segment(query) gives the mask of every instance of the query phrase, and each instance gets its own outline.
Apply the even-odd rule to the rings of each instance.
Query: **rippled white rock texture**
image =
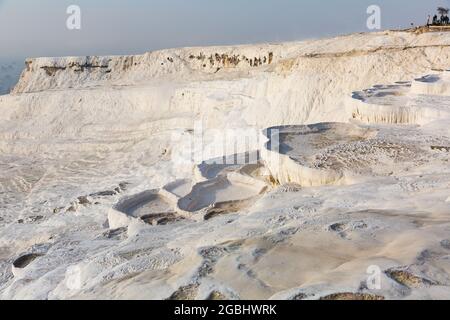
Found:
[[[450,65],[450,33],[382,32],[295,43],[176,49],[148,53],[140,56],[44,58],[29,60],[12,94],[0,96],[0,298],[5,299],[385,299],[441,299],[450,297],[450,89],[447,69]],[[201,156],[192,161],[176,161],[187,148],[200,149],[195,145],[198,122],[202,128]],[[242,132],[253,131],[258,135],[242,145]],[[222,148],[225,139],[234,145]]]

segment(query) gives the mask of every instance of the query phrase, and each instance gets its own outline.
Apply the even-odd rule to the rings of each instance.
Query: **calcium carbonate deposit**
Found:
[[[19,81],[10,94],[0,96],[0,299],[371,299],[441,299],[450,297],[450,76],[450,33],[415,33],[390,31],[292,43],[172,49],[131,56],[46,58],[28,59]]]

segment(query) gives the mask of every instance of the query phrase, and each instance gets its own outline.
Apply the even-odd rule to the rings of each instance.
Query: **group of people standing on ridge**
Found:
[[[440,16],[439,18],[437,14],[434,15],[432,19],[431,20],[431,16],[428,16],[427,26],[435,26],[450,25],[450,19],[448,15],[450,9],[448,8],[439,7],[437,10]]]

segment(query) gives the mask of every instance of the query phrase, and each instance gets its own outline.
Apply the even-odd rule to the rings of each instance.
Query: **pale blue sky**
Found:
[[[170,47],[286,41],[329,36],[337,34],[366,31],[367,7],[373,4],[379,5],[382,10],[382,29],[408,27],[412,21],[416,24],[425,24],[427,15],[433,13],[438,5],[450,6],[450,0],[250,0],[40,0],[0,0],[0,58],[16,58],[41,56],[112,54],[129,54]],[[82,10],[82,31],[70,31],[66,29],[66,8],[71,4],[78,4]]]

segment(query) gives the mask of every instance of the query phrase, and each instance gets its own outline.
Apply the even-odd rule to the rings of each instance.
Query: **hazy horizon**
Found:
[[[372,1],[364,0],[348,0],[319,2],[312,0],[261,0],[257,2],[248,0],[192,0],[188,2],[181,0],[155,0],[144,2],[137,0],[57,0],[42,0],[38,2],[29,0],[0,0],[0,39],[4,45],[0,53],[0,60],[20,59],[25,57],[48,56],[135,54],[165,48],[193,46],[225,45],[250,43],[290,41],[324,37],[355,32],[371,31],[366,28],[367,15],[366,10],[369,5],[375,4],[381,7],[382,29],[403,28],[409,27],[411,22],[416,25],[425,24],[428,14],[433,14],[438,5],[448,6],[450,2],[446,0],[399,0],[395,1],[387,0]],[[67,30],[66,25],[67,16],[66,8],[74,3],[82,8],[82,30]]]

